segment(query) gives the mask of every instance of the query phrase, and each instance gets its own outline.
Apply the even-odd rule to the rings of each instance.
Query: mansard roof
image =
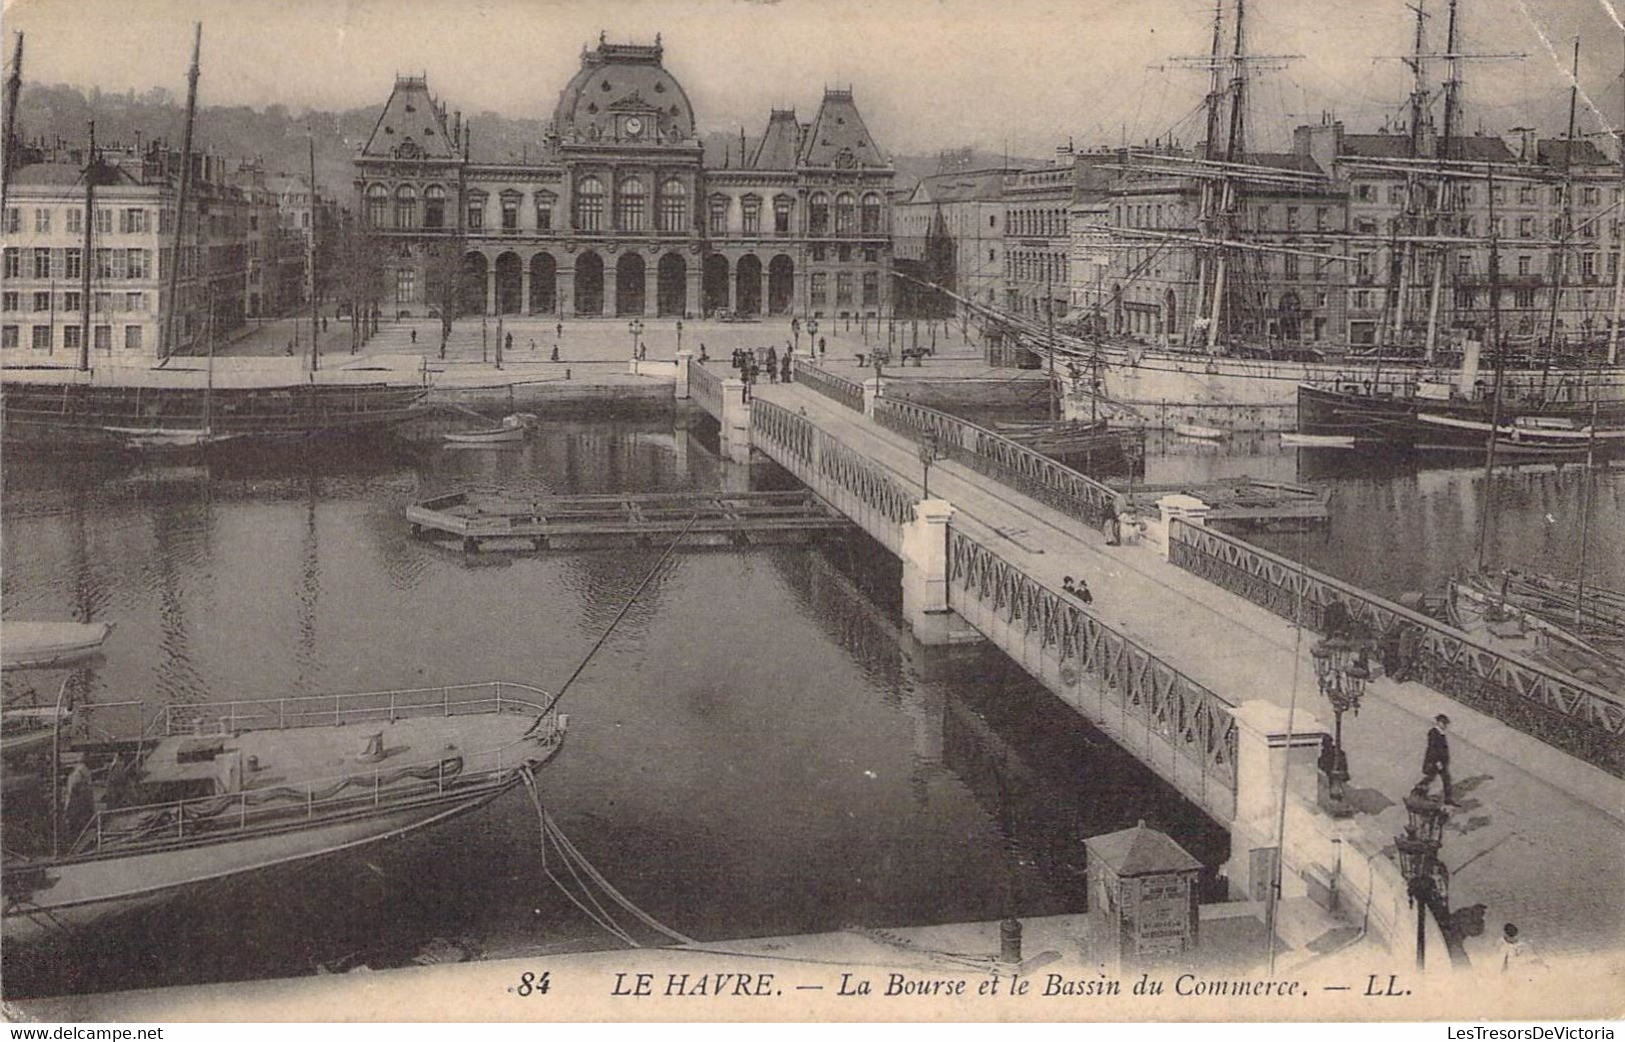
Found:
[[[794,170],[800,145],[801,129],[793,109],[786,110],[772,109],[766,130],[750,160],[750,168],[766,170]]]
[[[828,168],[864,167],[875,168],[889,168],[889,161],[872,139],[858,111],[851,90],[826,89],[818,112],[804,138],[799,159],[802,166]]]
[[[430,159],[457,159],[457,147],[446,127],[444,109],[429,92],[425,77],[398,77],[391,94],[361,154],[369,158]]]
[[[696,134],[694,110],[681,84],[663,65],[663,48],[657,36],[655,45],[610,44],[601,35],[598,46],[590,51],[582,49],[581,67],[561,91],[554,115],[554,129],[568,140],[579,138],[594,140],[612,137],[615,127],[614,117],[617,112],[653,115],[655,125],[645,140],[687,141]]]

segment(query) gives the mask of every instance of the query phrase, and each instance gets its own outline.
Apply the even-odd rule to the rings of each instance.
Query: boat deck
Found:
[[[576,495],[523,498],[485,490],[452,493],[407,507],[406,516],[415,534],[456,538],[466,551],[503,550],[592,549],[655,545],[687,530],[685,546],[711,546],[803,544],[819,536],[851,529],[852,523],[808,491],[731,493],[711,492]]]
[[[1330,489],[1244,477],[1221,482],[1128,486],[1123,481],[1108,482],[1129,495],[1133,510],[1143,515],[1154,515],[1157,511],[1156,500],[1170,494],[1186,494],[1200,499],[1211,508],[1207,520],[1254,526],[1313,526],[1329,522]]]

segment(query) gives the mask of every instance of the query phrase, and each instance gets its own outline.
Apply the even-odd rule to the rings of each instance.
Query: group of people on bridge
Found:
[[[750,401],[752,385],[760,381],[764,373],[770,383],[791,382],[791,347],[787,344],[782,356],[774,345],[754,348],[738,348],[732,354],[732,367],[737,370],[743,385],[742,398]],[[702,361],[706,357],[702,343]]]

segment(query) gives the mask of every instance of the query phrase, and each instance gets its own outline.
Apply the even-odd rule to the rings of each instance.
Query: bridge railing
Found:
[[[723,376],[708,364],[690,359],[689,368],[689,395],[701,408],[714,417],[720,417],[722,410],[723,389],[722,384]]]
[[[866,506],[877,511],[890,523],[900,526],[914,521],[914,506],[919,496],[882,466],[819,428],[805,417],[768,400],[759,398],[752,402],[751,427],[753,444],[771,450],[794,473],[797,465],[804,468],[807,478],[821,479],[854,496]],[[822,495],[826,493],[816,482],[803,479]]]
[[[1224,533],[1175,519],[1169,534],[1170,562],[1287,618],[1296,619],[1301,606],[1304,627],[1325,633],[1328,610],[1335,604],[1390,651],[1396,651],[1408,629],[1414,656],[1407,669],[1419,681],[1447,696],[1617,776],[1625,777],[1625,700],[1580,679],[1564,675],[1521,656],[1500,651],[1462,631]]]
[[[935,436],[939,452],[946,458],[955,460],[1009,487],[1092,526],[1098,526],[1125,508],[1124,497],[1113,489],[993,431],[956,416],[906,401],[881,397],[875,403],[874,419],[882,426],[919,441],[927,433]]]
[[[953,524],[948,529],[948,582],[1030,634],[1038,634],[1043,647],[1057,649],[1063,683],[1085,671],[1095,676],[1102,690],[1118,702],[1136,730],[1157,735],[1176,750],[1177,755],[1200,774],[1210,809],[1234,811],[1237,782],[1237,727],[1228,701],[1153,654],[1083,608],[1080,603],[1055,592]]]
[[[809,361],[803,363],[798,356],[793,368],[793,381],[804,385],[848,408],[861,413],[864,409],[864,397],[862,384],[833,374]]]

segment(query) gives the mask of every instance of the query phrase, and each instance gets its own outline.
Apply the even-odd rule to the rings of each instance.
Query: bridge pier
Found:
[[[903,617],[915,639],[924,646],[982,642],[984,638],[949,607],[947,528],[954,511],[950,504],[941,499],[926,499],[914,504],[914,520],[902,527],[901,554],[902,569]]]
[[[1248,700],[1230,710],[1237,725],[1235,816],[1230,823],[1231,857],[1224,867],[1232,898],[1267,902],[1279,851],[1278,834],[1282,789],[1287,784],[1312,794],[1316,781],[1317,759],[1326,730],[1313,715],[1301,710],[1294,713],[1289,731],[1286,709],[1268,701]],[[1307,889],[1300,872],[1282,872],[1282,900],[1305,896]],[[1313,795],[1305,795],[1312,806]]]
[[[674,394],[675,400],[685,400],[690,398],[690,370],[693,354],[691,350],[685,349],[676,352],[676,380]]]
[[[876,400],[884,396],[884,379],[876,377],[872,377],[862,380],[864,415],[873,419],[875,414]]]
[[[719,422],[719,451],[723,458],[737,464],[749,464],[752,442],[750,427],[751,417],[751,403],[744,398],[745,383],[738,379],[725,379],[720,382],[722,387]]]

